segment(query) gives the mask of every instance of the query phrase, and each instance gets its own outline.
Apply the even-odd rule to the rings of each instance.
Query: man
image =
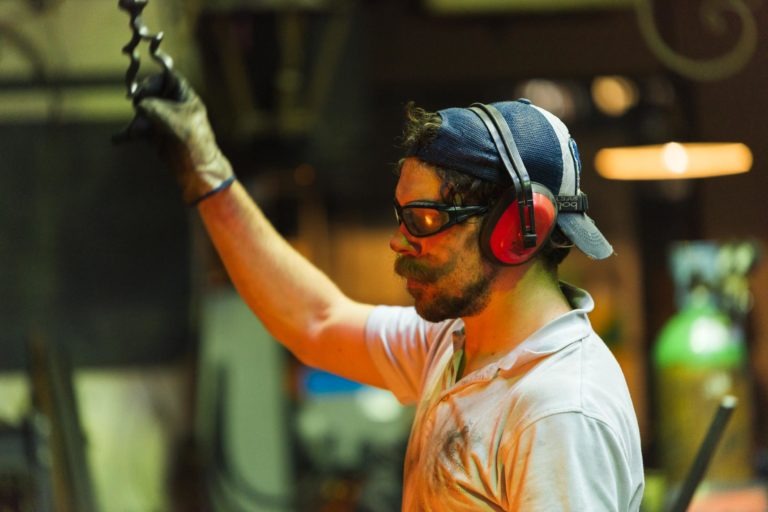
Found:
[[[573,244],[597,260],[610,256],[614,251],[586,214],[586,198],[579,188],[580,166],[576,145],[558,118],[524,100],[430,112],[411,108],[405,134],[406,156],[401,162],[394,200],[399,225],[389,244],[397,254],[396,272],[404,277],[415,308],[374,306],[353,301],[281,238],[235,178],[228,161],[218,149],[201,101],[183,81],[178,81],[173,101],[141,94],[136,101],[139,119],[149,119],[168,163],[174,168],[187,203],[195,204],[237,290],[272,334],[306,364],[367,384],[391,390],[402,402],[418,404],[406,455],[403,506],[404,511],[553,510],[596,511],[638,511],[643,489],[643,470],[637,422],[624,378],[616,361],[592,329],[587,315],[594,305],[587,292],[557,281],[557,266]]]

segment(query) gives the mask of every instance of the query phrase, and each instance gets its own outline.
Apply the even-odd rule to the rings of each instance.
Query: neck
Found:
[[[545,271],[539,262],[524,266],[506,268],[501,271],[493,287],[489,304],[482,312],[471,317],[463,318],[465,326],[465,355],[466,361],[464,375],[499,359],[540,328],[556,318],[568,312],[572,309],[561,291],[556,277]]]

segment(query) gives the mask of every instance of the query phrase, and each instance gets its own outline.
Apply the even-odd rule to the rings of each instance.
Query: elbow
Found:
[[[330,328],[329,315],[324,315],[303,323],[298,323],[291,326],[284,332],[284,336],[278,338],[287,349],[303,364],[315,368],[320,367],[323,359],[323,349],[326,344],[325,341],[329,335]]]

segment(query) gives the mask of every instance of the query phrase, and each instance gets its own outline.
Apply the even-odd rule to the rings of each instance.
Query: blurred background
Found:
[[[430,110],[525,96],[562,117],[579,144],[583,162],[582,188],[591,196],[590,212],[618,254],[598,264],[574,252],[562,267],[562,278],[591,291],[598,305],[590,318],[625,370],[641,426],[647,478],[645,511],[666,510],[678,494],[721,398],[734,395],[739,402],[694,499],[692,510],[768,511],[768,266],[763,259],[768,232],[762,196],[768,191],[768,65],[768,6],[759,0],[150,0],[142,12],[148,31],[166,35],[161,45],[204,98],[220,143],[242,180],[282,234],[357,300],[408,305],[387,244],[394,227],[391,203],[404,105],[411,100]],[[0,0],[0,409],[0,511],[398,511],[402,460],[412,412],[385,393],[302,366],[274,342],[235,294],[194,213],[183,206],[171,177],[146,143],[111,144],[133,116],[124,78],[130,59],[120,51],[132,36],[128,13],[107,0]],[[142,42],[140,76],[160,70]]]

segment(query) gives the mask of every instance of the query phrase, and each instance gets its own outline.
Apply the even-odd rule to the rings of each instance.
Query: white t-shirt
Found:
[[[592,298],[584,291],[562,283],[563,290],[574,309],[541,328],[497,362],[464,376],[456,383],[457,370],[463,354],[463,322],[456,319],[433,324],[420,318],[413,308],[380,306],[374,309],[366,326],[366,338],[370,351],[390,390],[404,403],[418,403],[406,455],[402,511],[590,511],[639,511],[644,483],[640,437],[635,413],[623,374],[613,355],[593,330],[586,314],[594,308]]]

